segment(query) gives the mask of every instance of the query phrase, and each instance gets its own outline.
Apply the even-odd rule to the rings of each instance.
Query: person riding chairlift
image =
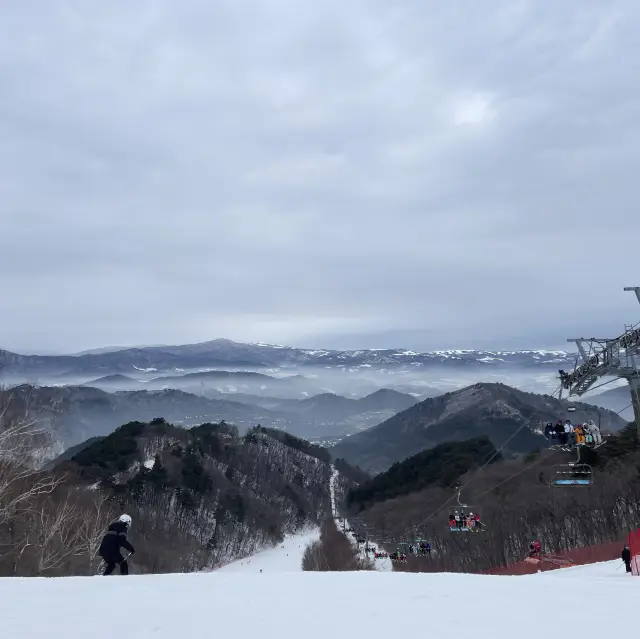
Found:
[[[553,443],[553,439],[555,438],[555,431],[552,422],[547,422],[544,429],[544,435],[545,437],[548,441],[550,445]]]
[[[563,444],[574,445],[575,443],[575,437],[574,428],[570,420],[566,420],[564,424],[564,433],[565,437],[563,440]]]
[[[594,445],[598,445],[602,444],[602,435],[598,426],[593,420],[589,420],[583,427],[589,434],[592,438]]]

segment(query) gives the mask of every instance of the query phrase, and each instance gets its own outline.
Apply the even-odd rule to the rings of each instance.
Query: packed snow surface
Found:
[[[287,537],[282,543],[272,548],[264,550],[249,557],[237,560],[217,570],[216,573],[260,573],[261,569],[265,573],[300,572],[303,554],[306,547],[311,543],[319,538],[319,529],[314,529],[307,532]]]
[[[582,578],[593,580],[617,578],[621,578],[627,579],[631,577],[626,574],[624,565],[621,560],[615,560],[585,565],[538,573],[539,577],[567,578],[571,579]]]
[[[131,576],[56,578],[0,578],[0,599],[2,603],[2,635],[14,639],[49,639],[56,637],[111,639],[115,635],[140,639],[204,638],[216,636],[323,639],[334,634],[337,628],[371,639],[395,637],[450,637],[455,623],[471,623],[474,637],[497,639],[532,639],[575,636],[575,614],[531,614],[532,602],[564,601],[569,593],[572,601],[590,602],[597,592],[597,604],[588,608],[588,622],[582,625],[579,634],[582,639],[624,634],[628,629],[628,619],[616,611],[633,611],[640,595],[640,580],[625,574],[616,561],[603,564],[518,577],[446,574],[358,572],[352,573],[236,573],[222,570],[208,573]]]

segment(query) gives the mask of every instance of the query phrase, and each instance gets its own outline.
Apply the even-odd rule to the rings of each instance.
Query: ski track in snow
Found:
[[[451,574],[354,572],[238,573],[221,570],[208,573],[98,577],[41,578],[1,578],[2,635],[14,639],[49,639],[56,637],[111,639],[114,634],[137,639],[184,639],[223,636],[325,639],[340,628],[349,634],[375,639],[451,636],[452,623],[469,622],[474,637],[501,639],[534,639],[575,636],[576,614],[546,614],[544,601],[590,602],[596,592],[598,604],[584,609],[587,621],[580,627],[580,639],[597,639],[614,634],[623,634],[640,595],[640,580],[625,574],[618,561],[604,563],[518,577]],[[532,607],[542,607],[540,612],[532,612]]]

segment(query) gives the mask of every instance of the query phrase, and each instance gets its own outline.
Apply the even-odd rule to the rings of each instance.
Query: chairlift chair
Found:
[[[554,486],[588,486],[593,483],[592,476],[592,468],[588,464],[584,464],[568,463],[570,464],[557,466],[556,476],[553,482]]]
[[[480,532],[484,530],[484,525],[480,521],[480,527],[476,529],[465,526],[458,528],[449,526],[450,532]],[[459,506],[464,509],[469,511],[474,507],[468,505],[461,502],[461,496],[462,486],[457,486],[457,501]]]
[[[578,457],[576,461],[561,465],[556,466],[555,477],[552,484],[556,486],[590,486],[593,482],[593,474],[592,467],[586,463],[580,461],[580,445],[577,448]]]

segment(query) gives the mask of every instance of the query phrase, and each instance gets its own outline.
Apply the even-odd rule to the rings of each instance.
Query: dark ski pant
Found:
[[[113,573],[117,563],[120,567],[120,575],[127,575],[129,574],[127,561],[120,555],[117,558],[111,557],[108,560],[103,557],[103,559],[106,563],[106,567],[103,573],[103,576],[107,576]]]
[[[631,563],[630,561],[628,562],[625,561],[626,571],[627,573],[631,573],[632,572]]]

